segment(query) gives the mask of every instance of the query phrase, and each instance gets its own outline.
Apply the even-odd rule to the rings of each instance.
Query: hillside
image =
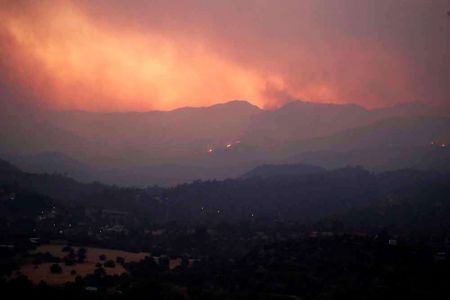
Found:
[[[299,164],[285,164],[283,165],[262,165],[257,167],[253,169],[241,176],[242,179],[257,178],[266,178],[282,176],[297,176],[317,174],[325,172],[325,169],[311,165]]]
[[[194,108],[189,107],[168,111],[101,113],[77,111],[55,112],[8,112],[0,122],[2,126],[0,149],[1,157],[10,160],[28,172],[65,173],[83,182],[96,180],[113,184],[146,186],[155,184],[167,186],[197,180],[234,178],[260,165],[267,164],[305,163],[330,168],[361,165],[374,170],[390,170],[405,167],[427,168],[427,158],[418,163],[415,158],[423,155],[413,149],[429,145],[432,141],[449,143],[450,127],[446,107],[439,108],[416,103],[371,110],[354,105],[323,104],[295,101],[273,110],[263,110],[244,101],[232,101],[207,107]],[[397,163],[396,147],[409,154],[402,157],[403,163]],[[379,149],[381,154],[378,161],[372,162],[370,156]],[[438,156],[429,163],[438,166],[443,158]],[[411,157],[411,163],[406,163],[406,157]]]
[[[450,190],[450,180],[449,173],[404,170],[375,174],[360,168],[346,168],[328,171],[312,166],[261,166],[254,176],[246,176],[237,180],[211,181],[199,181],[170,188],[162,188],[154,187],[145,189],[123,188],[96,183],[84,184],[62,175],[34,174],[22,172],[5,162],[1,161],[0,173],[0,186],[5,191],[12,189],[28,202],[35,198],[44,203],[58,203],[64,206],[96,207],[133,212],[137,216],[145,216],[155,222],[182,221],[214,223],[224,221],[231,222],[245,220],[294,220],[298,222],[307,222],[329,217],[334,215],[351,216],[343,221],[348,228],[370,228],[391,227],[399,230],[403,228],[433,230],[441,223],[444,228],[449,214],[447,197]]]
[[[450,192],[450,185],[446,182],[433,182],[425,185],[409,186],[405,189],[392,192],[383,199],[361,209],[356,209],[344,214],[328,218],[321,222],[322,230],[336,230],[336,224],[339,224],[339,230],[344,230],[348,232],[362,230],[369,232],[376,233],[385,230],[392,233],[405,235],[410,234],[414,234],[417,238],[421,236],[427,236],[432,233],[435,236],[447,236],[450,232],[450,200],[448,196]]]
[[[394,118],[381,121],[365,126],[342,131],[334,134],[319,138],[287,143],[281,149],[287,153],[297,152],[329,150],[338,151],[345,151],[372,148],[395,147],[411,147],[429,145],[433,142],[440,142],[447,144],[450,139],[450,118],[429,118],[422,117],[418,118]]]
[[[0,165],[9,167],[0,169],[0,186],[12,186],[16,189],[28,193],[35,193],[41,195],[50,197],[61,204],[65,204],[85,206],[98,206],[113,209],[121,209],[131,211],[145,206],[139,205],[137,201],[138,190],[130,188],[120,188],[99,183],[81,183],[69,177],[58,174],[36,174],[23,172],[13,167],[7,162],[0,160]]]
[[[425,146],[409,147],[377,147],[362,149],[343,151],[337,151],[329,150],[305,152],[298,155],[293,156],[286,160],[286,162],[297,163],[299,162],[311,164],[331,169],[340,168],[347,166],[363,166],[371,170],[378,171],[383,171],[405,169],[431,170],[446,171],[450,171],[450,147],[446,147],[430,145]]]

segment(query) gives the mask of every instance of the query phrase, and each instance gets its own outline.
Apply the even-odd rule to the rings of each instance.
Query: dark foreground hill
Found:
[[[427,202],[429,198],[445,203],[450,202],[447,191],[450,186],[450,179],[448,175],[432,172],[407,170],[376,174],[367,171],[361,168],[344,168],[315,174],[299,176],[278,176],[267,178],[251,178],[240,180],[212,181],[208,182],[196,182],[165,190],[163,194],[167,207],[166,219],[209,220],[231,220],[264,218],[271,219],[286,219],[302,221],[309,220],[379,204],[389,201],[393,196],[413,207],[417,205],[416,200],[421,198],[422,203],[426,203],[430,209],[427,213],[432,214],[439,207]]]
[[[136,209],[136,196],[139,190],[132,188],[121,188],[114,186],[105,185],[97,182],[91,183],[81,183],[69,177],[57,173],[49,174],[36,174],[24,172],[15,167],[7,162],[0,160],[0,186],[11,187],[16,191],[28,193],[35,193],[50,197],[59,203],[72,205],[93,206],[128,210],[132,210]]]
[[[426,183],[419,179],[416,184],[406,186],[393,190],[380,200],[372,203],[368,206],[363,208],[355,209],[340,215],[330,217],[320,222],[324,230],[328,230],[357,231],[361,230],[374,233],[384,230],[404,235],[413,233],[423,237],[431,234],[436,237],[444,237],[450,235],[450,183],[439,180],[433,180]],[[398,174],[390,174],[383,180],[398,180]],[[404,174],[409,177],[412,174]]]
[[[8,163],[0,161],[0,289],[4,292],[26,297],[81,299],[139,299],[143,296],[158,299],[381,299],[448,299],[449,257],[446,252],[449,248],[450,190],[450,175],[431,172],[406,170],[377,174],[358,168],[346,168],[309,174],[293,174],[220,181],[195,182],[171,188],[126,189],[100,184],[82,184],[64,176],[24,173]],[[86,255],[93,251],[93,247],[105,251],[105,256],[100,255],[93,274],[77,274],[76,267],[86,266]],[[139,262],[128,261],[121,257],[111,257],[108,248],[138,252],[143,251],[152,255]],[[61,259],[50,253],[34,253],[36,246],[54,240],[53,246],[68,254]],[[57,286],[41,282],[63,275],[70,282]],[[170,269],[172,260],[180,260],[180,266]],[[75,244],[84,247],[85,252],[75,251]],[[121,272],[122,268],[126,273],[111,275],[110,270]]]
[[[198,181],[171,188],[150,187],[145,189],[131,188],[121,188],[98,183],[84,184],[67,177],[55,174],[32,174],[23,172],[3,161],[0,170],[0,186],[14,188],[28,195],[35,193],[63,205],[88,207],[124,211],[146,217],[150,222],[189,221],[202,223],[233,222],[243,220],[292,220],[305,222],[338,215],[349,214],[348,219],[342,220],[350,227],[366,226],[379,228],[386,226],[416,230],[427,228],[431,230],[447,226],[446,218],[450,216],[450,176],[445,173],[406,170],[376,174],[361,168],[348,168],[326,171],[319,168],[309,167],[309,172],[300,173],[290,172],[283,174],[273,167],[261,167],[260,171],[268,168],[278,176],[249,176],[236,180],[214,181]],[[297,170],[296,166],[290,167],[282,166],[280,170]]]

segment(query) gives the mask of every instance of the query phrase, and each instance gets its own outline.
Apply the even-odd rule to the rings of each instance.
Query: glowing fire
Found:
[[[182,38],[154,32],[142,32],[116,26],[106,26],[91,18],[72,1],[47,1],[43,4],[29,5],[29,10],[34,9],[33,18],[18,17],[13,11],[0,11],[0,37],[7,36],[11,49],[6,55],[7,59],[19,63],[13,67],[15,81],[24,83],[28,89],[39,95],[54,107],[61,109],[122,110],[174,109],[184,104],[185,99],[199,99],[188,104],[194,106],[214,104],[213,99],[233,99],[237,97],[253,100],[257,102],[268,81],[255,72],[217,54],[212,47],[200,40]]]

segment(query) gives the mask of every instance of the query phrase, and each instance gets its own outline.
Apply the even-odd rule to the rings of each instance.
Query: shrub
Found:
[[[67,258],[64,260],[65,265],[67,266],[71,266],[75,265],[75,261],[73,259]]]
[[[78,258],[78,262],[82,263],[83,262],[84,262],[86,258],[86,254],[87,250],[84,248],[79,248],[77,254]]]
[[[73,253],[74,252],[73,248],[70,247],[70,246],[66,246],[62,248],[62,252],[68,252]]]
[[[104,267],[110,268],[114,268],[115,266],[115,262],[113,260],[109,260],[104,263]]]
[[[125,264],[125,258],[120,256],[117,256],[116,261],[117,263],[122,265]]]
[[[59,274],[62,273],[62,269],[60,265],[56,263],[55,263],[51,265],[50,268],[51,273],[55,274]]]

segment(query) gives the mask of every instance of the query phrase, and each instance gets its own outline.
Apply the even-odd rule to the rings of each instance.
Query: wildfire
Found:
[[[450,145],[448,143],[444,143],[432,141],[431,143],[430,141],[430,145],[436,146],[438,147],[445,148]]]
[[[219,146],[215,149],[214,147],[208,146],[207,145],[206,153],[211,154],[218,150],[219,152],[223,150],[230,150],[235,146],[241,143],[241,141],[237,140],[238,141],[230,142],[229,142],[225,144],[221,147]]]

